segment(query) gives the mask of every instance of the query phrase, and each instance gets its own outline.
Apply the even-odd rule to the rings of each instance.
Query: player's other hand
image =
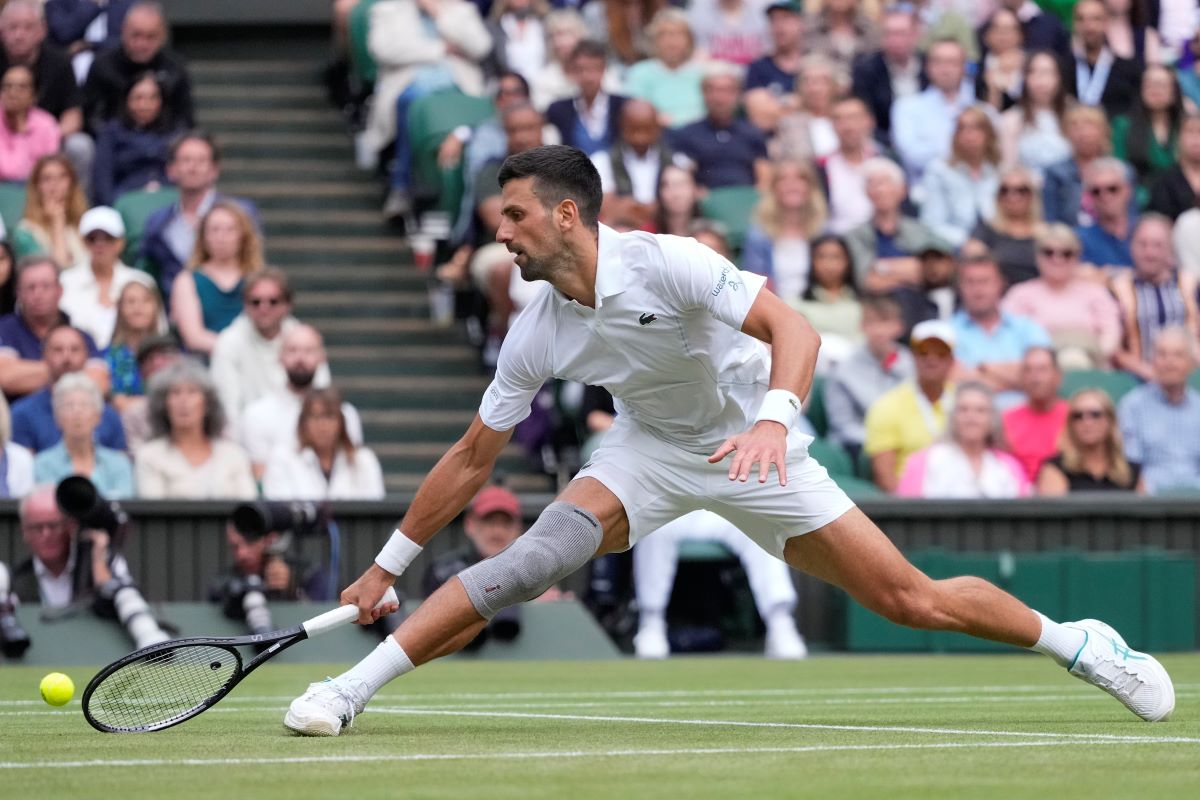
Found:
[[[786,485],[786,428],[780,423],[765,420],[755,424],[750,430],[727,439],[708,459],[709,463],[717,463],[731,453],[735,454],[728,474],[729,480],[747,481],[755,465],[758,465],[758,483],[766,483],[771,465],[775,466],[781,485]]]
[[[343,591],[340,598],[342,605],[356,605],[359,610],[358,624],[367,625],[388,614],[395,612],[399,607],[397,603],[391,603],[375,608],[388,588],[394,584],[395,577],[377,565],[372,564],[363,575]]]

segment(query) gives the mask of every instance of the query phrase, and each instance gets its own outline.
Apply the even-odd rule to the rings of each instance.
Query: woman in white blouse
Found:
[[[253,499],[257,492],[249,458],[239,445],[223,437],[225,426],[225,415],[214,385],[207,371],[196,361],[185,358],[164,368],[151,379],[148,391],[148,407],[152,438],[138,449],[135,459],[137,494],[140,498],[213,499]]]
[[[381,499],[385,494],[382,471],[376,455],[365,446],[355,447],[348,433],[340,394],[332,388],[310,390],[303,402],[297,428],[298,445],[289,443],[275,450],[268,462],[263,478],[263,496],[272,500],[326,500]]]

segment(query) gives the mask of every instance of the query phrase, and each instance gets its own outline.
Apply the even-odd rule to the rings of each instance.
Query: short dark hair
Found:
[[[242,294],[243,301],[248,301],[250,292],[261,282],[273,282],[279,287],[285,301],[290,305],[293,301],[293,288],[290,280],[286,272],[276,267],[264,267],[253,272],[244,279]]]
[[[869,311],[881,318],[903,319],[903,309],[897,298],[888,294],[873,293],[864,295],[860,300],[863,312]]]
[[[577,43],[569,55],[567,63],[570,63],[581,57],[588,57],[604,61],[607,61],[608,50],[604,44],[596,40],[584,39]]]
[[[217,142],[212,134],[204,130],[194,129],[181,134],[171,141],[169,148],[169,161],[174,161],[181,146],[188,141],[198,141],[209,147],[214,164],[220,164],[221,154]]]
[[[571,199],[578,208],[581,220],[590,230],[597,231],[602,194],[599,174],[587,155],[577,148],[563,145],[539,146],[519,154],[511,155],[505,159],[498,175],[498,183],[502,188],[511,180],[533,177],[533,191],[546,209],[551,209],[566,199]]]
[[[527,79],[521,73],[511,70],[506,70],[499,73],[496,78],[496,87],[498,89],[501,82],[506,79],[513,79],[519,82],[525,96],[530,97],[530,87]]]

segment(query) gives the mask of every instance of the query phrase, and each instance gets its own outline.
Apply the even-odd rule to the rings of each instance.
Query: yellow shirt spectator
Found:
[[[937,402],[931,403],[919,394],[915,383],[905,382],[882,395],[870,408],[865,419],[865,437],[864,448],[868,455],[874,456],[891,451],[896,451],[895,470],[897,479],[902,474],[906,461],[911,455],[933,443],[945,431],[947,411],[952,404],[953,387],[950,383]]]

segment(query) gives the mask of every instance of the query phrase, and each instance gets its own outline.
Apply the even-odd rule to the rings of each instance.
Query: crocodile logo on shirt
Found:
[[[654,322],[658,319],[656,315],[652,313],[642,313],[639,318],[639,323],[642,327],[650,324]]]

